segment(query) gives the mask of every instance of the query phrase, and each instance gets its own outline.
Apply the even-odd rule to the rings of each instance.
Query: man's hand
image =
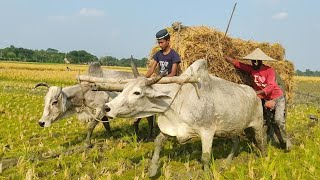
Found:
[[[234,64],[232,63],[236,60],[235,59],[229,56],[225,55],[224,56],[224,57],[226,60],[228,62],[232,64]]]
[[[257,96],[258,95],[262,95],[266,93],[262,90],[258,90],[260,91],[256,91]]]

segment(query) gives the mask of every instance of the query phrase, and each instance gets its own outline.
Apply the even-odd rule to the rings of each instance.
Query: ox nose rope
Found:
[[[84,105],[84,107],[89,115],[96,121],[104,123],[105,122],[109,122],[110,120],[109,119],[106,121],[104,121],[95,117],[91,112],[91,108],[87,106]]]
[[[85,100],[85,95],[84,97],[85,93],[89,90],[88,88],[85,92],[83,89],[83,85],[82,87],[81,81],[79,78],[78,81],[81,89],[82,99],[82,104],[80,108],[82,111],[86,111],[91,117],[94,120],[98,122],[102,122],[102,123],[111,121],[109,119],[106,121],[104,121],[96,117],[92,112],[92,110],[97,110],[94,108],[92,108],[86,105]]]

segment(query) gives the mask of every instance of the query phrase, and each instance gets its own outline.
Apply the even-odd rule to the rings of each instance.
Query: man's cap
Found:
[[[241,59],[248,60],[255,60],[270,61],[276,61],[276,60],[272,58],[267,55],[261,50],[258,48],[255,49],[255,50],[246,56]]]
[[[169,34],[167,30],[165,29],[163,29],[159,31],[156,33],[156,36],[157,40],[163,39],[164,38],[168,36],[169,36]]]

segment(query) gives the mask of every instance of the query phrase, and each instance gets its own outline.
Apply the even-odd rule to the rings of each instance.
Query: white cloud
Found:
[[[275,14],[271,17],[274,19],[279,20],[283,20],[287,18],[288,17],[288,13],[286,12],[280,12]]]
[[[82,8],[79,13],[80,16],[93,16],[97,17],[106,15],[105,14],[104,11],[93,8]]]

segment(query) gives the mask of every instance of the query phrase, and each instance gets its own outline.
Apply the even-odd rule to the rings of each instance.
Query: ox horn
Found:
[[[43,82],[40,82],[36,84],[33,89],[34,89],[40,86],[44,86],[48,88],[50,88],[50,84],[49,86],[48,84]]]
[[[146,84],[148,86],[152,85],[156,83],[162,79],[162,77],[164,77],[167,72],[168,71],[163,71],[163,72],[152,79],[147,81]]]
[[[131,66],[133,73],[133,74],[135,78],[138,78],[140,75],[138,71],[137,67],[133,60],[133,56],[131,54]]]

